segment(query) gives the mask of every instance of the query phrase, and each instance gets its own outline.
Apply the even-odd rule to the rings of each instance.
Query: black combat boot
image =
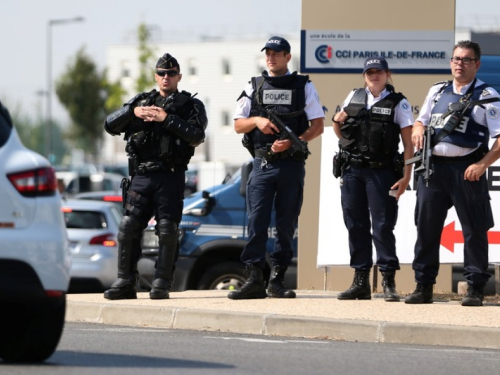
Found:
[[[427,284],[417,283],[415,291],[410,295],[405,298],[405,304],[426,304],[433,303],[433,284]]]
[[[354,276],[353,282],[350,288],[343,292],[338,295],[336,299],[343,300],[356,300],[354,299],[364,300],[371,299],[371,288],[369,280],[370,271],[360,271],[356,270]]]
[[[173,276],[178,249],[178,241],[177,224],[169,220],[161,219],[157,225],[157,229],[159,232],[160,245],[158,258],[155,265],[156,269],[150,293],[150,299],[168,299],[173,280]]]
[[[471,285],[468,285],[468,289],[466,294],[461,303],[462,306],[481,306],[483,305],[484,295],[484,286],[482,287],[475,287]]]
[[[259,267],[255,265],[247,265],[246,270],[248,277],[246,281],[240,290],[232,291],[228,294],[228,298],[237,300],[240,299],[262,299],[267,297],[265,283],[263,274],[263,270]]]
[[[117,278],[113,283],[110,288],[104,292],[104,298],[111,300],[132,299],[137,299],[136,287],[135,289],[138,279],[138,273],[134,273],[127,278]]]
[[[170,288],[171,286],[171,281],[167,279],[161,278],[155,278],[152,283],[152,288],[150,292],[150,299],[169,299]]]
[[[395,272],[381,272],[383,276],[383,280],[382,283],[384,295],[384,300],[388,302],[398,302],[400,301],[400,297],[397,292],[396,290],[395,279]]]
[[[286,271],[288,267],[284,266],[277,265],[273,266],[269,282],[267,289],[267,296],[273,298],[295,298],[296,294],[293,290],[287,289],[284,282],[284,276]]]
[[[136,265],[135,262],[132,266],[133,248],[134,244],[131,242],[125,241],[127,242],[120,242],[118,252],[118,277],[111,286],[112,287],[104,292],[104,298],[112,300],[131,299],[137,299],[136,287],[138,276]]]

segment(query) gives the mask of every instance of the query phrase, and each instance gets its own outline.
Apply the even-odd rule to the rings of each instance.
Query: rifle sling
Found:
[[[461,122],[466,109],[469,107],[474,107],[474,106],[500,101],[500,98],[496,97],[493,97],[489,98],[468,102],[466,106],[461,112],[460,115],[460,119],[451,130],[446,132],[442,130],[438,133],[433,136],[431,142],[432,147],[433,147],[452,132]],[[449,111],[442,116],[444,117],[449,116]]]

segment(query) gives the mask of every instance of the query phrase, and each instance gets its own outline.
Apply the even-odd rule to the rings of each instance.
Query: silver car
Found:
[[[63,202],[62,210],[64,214],[72,259],[72,265],[70,271],[71,280],[69,292],[99,292],[111,286],[117,275],[118,240],[117,240],[119,224],[122,218],[122,213],[115,204],[101,201],[77,199],[68,199]]]
[[[68,251],[66,230],[61,209],[61,198],[58,192],[55,173],[47,159],[23,146],[7,110],[0,101],[0,190],[1,194],[0,229],[0,358],[9,362],[36,362],[43,361],[52,355],[57,346],[64,327],[67,288],[69,283],[70,256]]]

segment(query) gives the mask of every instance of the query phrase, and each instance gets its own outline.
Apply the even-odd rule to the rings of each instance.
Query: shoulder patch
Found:
[[[406,100],[402,100],[404,101],[401,101],[401,108],[406,112],[407,112],[411,111],[411,107],[407,101]]]
[[[500,112],[498,108],[493,106],[488,108],[487,107],[486,113],[488,118],[492,119],[496,119],[499,115],[499,111]]]

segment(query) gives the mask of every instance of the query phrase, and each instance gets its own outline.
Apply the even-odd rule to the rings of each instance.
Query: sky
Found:
[[[270,36],[299,32],[301,19],[301,0],[185,0],[181,1],[159,0],[140,1],[122,0],[0,0],[0,38],[2,49],[0,57],[0,98],[12,111],[17,110],[33,118],[46,115],[46,101],[43,95],[47,88],[47,37],[49,20],[71,19],[82,16],[84,21],[52,25],[52,76],[54,80],[62,74],[79,49],[84,47],[101,71],[106,66],[106,49],[111,45],[135,43],[137,26],[141,23],[153,26],[158,42],[183,38],[195,38],[201,35],[215,36],[236,35],[266,39]],[[500,0],[456,0],[456,19],[457,27],[481,29],[492,28],[500,29]],[[69,118],[53,94],[52,105],[52,118],[64,123]]]

